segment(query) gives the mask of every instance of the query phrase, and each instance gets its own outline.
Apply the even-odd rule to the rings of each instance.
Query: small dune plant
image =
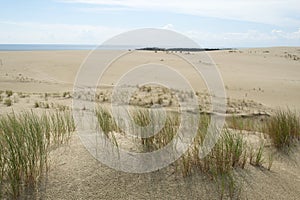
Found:
[[[273,164],[274,158],[274,157],[273,153],[269,153],[268,160],[268,165],[267,169],[270,171]]]
[[[49,163],[48,158],[51,149],[60,144],[67,142],[75,129],[75,125],[72,116],[69,112],[58,112],[46,113],[39,115],[32,112],[23,112],[20,114],[9,114],[0,116],[0,190],[1,198],[10,199],[15,199],[19,198],[25,188],[34,188],[44,173],[48,168]]]
[[[265,131],[270,137],[272,141],[274,146],[279,149],[285,149],[291,147],[294,143],[295,141],[299,141],[300,139],[300,126],[299,115],[295,112],[292,111],[288,109],[286,110],[280,109],[275,112],[275,114],[270,117],[267,121],[265,125]]]
[[[10,98],[6,98],[4,101],[4,105],[9,106],[7,107],[12,106],[12,100]]]
[[[243,131],[241,130],[252,131],[256,131],[260,132],[262,128],[264,121],[264,119],[257,119],[249,117],[250,118],[245,118],[233,115],[233,116],[227,118],[226,120],[228,127],[233,129]]]
[[[34,104],[34,108],[39,108],[40,106],[39,102],[36,101]]]
[[[254,166],[261,167],[264,161],[263,152],[264,154],[264,143],[261,143],[257,150],[252,150],[254,149],[250,150],[253,152],[250,153],[251,157],[250,160],[250,164]]]
[[[197,134],[188,149],[173,165],[177,173],[182,174],[183,178],[195,173],[202,173],[208,176],[218,184],[221,198],[226,198],[235,199],[240,195],[241,187],[235,175],[236,169],[244,169],[248,162],[252,165],[261,167],[263,162],[264,146],[263,142],[256,150],[244,139],[242,132],[230,129],[226,126],[221,130],[213,129],[208,129],[211,119],[209,115],[202,114],[198,124]],[[140,136],[137,140],[142,147],[141,152],[151,152],[161,149],[170,143],[175,137],[184,142],[185,138],[178,138],[176,135],[180,126],[180,113],[170,111],[166,111],[165,116],[158,112],[150,111],[152,109],[134,107],[129,111],[132,118],[136,125],[130,130],[133,135]],[[112,115],[108,109],[100,107],[96,112],[99,124],[105,134],[112,138],[112,135],[119,131]],[[199,159],[199,152],[203,145],[208,130],[215,131],[220,135],[214,146],[204,158]],[[154,135],[147,137],[143,137],[142,127],[146,127],[155,130],[155,126],[160,126],[164,123],[161,129]],[[243,123],[237,126],[239,130],[243,130]],[[174,145],[174,151],[176,151],[176,145]]]
[[[101,129],[106,136],[108,136],[111,132],[116,131],[117,131],[117,126],[115,121],[110,111],[106,108],[99,106],[96,111],[96,116],[99,123]]]
[[[6,94],[8,98],[9,97],[13,95],[13,92],[10,90],[6,90]]]

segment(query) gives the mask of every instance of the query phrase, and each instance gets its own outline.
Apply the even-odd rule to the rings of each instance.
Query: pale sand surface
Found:
[[[113,170],[100,163],[92,157],[82,145],[78,137],[76,135],[72,140],[71,145],[54,153],[57,157],[52,168],[48,178],[41,188],[41,197],[44,199],[219,199],[218,190],[215,184],[208,178],[200,174],[194,174],[186,178],[182,178],[181,174],[176,174],[172,168],[166,168],[156,172],[145,174],[130,174]],[[246,170],[241,170],[237,172],[244,181],[242,188],[241,199],[298,199],[300,190],[300,157],[299,148],[287,158],[286,155],[277,155],[271,171],[266,170],[247,165]]]
[[[300,56],[300,48],[270,48],[268,49],[245,49],[234,52],[224,51],[209,52],[208,54],[218,66],[226,87],[228,96],[237,99],[250,99],[271,107],[286,106],[293,108],[300,109],[300,93],[298,92],[300,88],[300,60],[295,60],[287,56],[290,54],[299,58]],[[76,74],[81,64],[89,53],[88,51],[41,51],[29,52],[0,52],[0,58],[2,61],[2,66],[0,63],[0,90],[5,90],[10,89],[17,92],[58,92],[71,91]],[[196,90],[200,90],[205,89],[204,83],[195,72],[191,66],[177,56],[160,52],[156,54],[153,52],[136,52],[118,60],[113,64],[101,82],[110,85],[115,83],[120,74],[138,64],[143,64],[155,62],[171,66],[178,70],[187,77]],[[206,60],[201,60],[203,56],[192,53],[190,59],[197,59],[203,62],[210,62]]]
[[[52,154],[53,158],[53,164],[48,177],[42,184],[40,195],[46,199],[196,199],[218,199],[217,189],[215,185],[202,175],[195,175],[185,178],[175,173],[171,167],[149,174],[129,174],[113,170],[96,161],[87,151],[81,143],[78,136],[74,135],[69,146],[60,148]],[[234,51],[217,51],[208,53],[220,70],[230,102],[228,107],[229,113],[271,113],[273,108],[290,106],[290,108],[300,110],[300,48],[283,48],[253,49],[245,49]],[[67,95],[63,97],[63,92],[72,91],[74,81],[79,67],[90,51],[31,51],[26,52],[0,52],[0,90],[11,90],[16,93],[10,98],[14,100],[12,108],[6,106],[0,102],[0,114],[13,111],[17,112],[27,109],[36,109],[41,111],[48,104],[50,108],[59,108],[63,106],[70,106],[72,98]],[[257,168],[248,165],[247,169],[241,173],[245,180],[241,199],[298,199],[300,192],[300,154],[296,150],[291,156],[277,154],[271,171]],[[204,111],[209,111],[209,100],[204,83],[189,64],[173,54],[167,54],[163,52],[134,52],[129,55],[116,61],[106,73],[101,83],[112,86],[125,71],[139,64],[158,63],[171,66],[187,77],[194,89],[202,94],[202,102]],[[202,63],[208,67],[212,65],[202,53],[190,53],[188,57]],[[110,88],[106,87],[101,98],[109,98]],[[151,96],[137,96],[137,99],[142,98],[146,101],[153,97],[157,101],[155,94]],[[34,108],[35,101],[39,103],[39,108]],[[176,103],[169,108],[176,108]],[[110,52],[104,52],[104,56]],[[3,98],[6,98],[3,92]]]

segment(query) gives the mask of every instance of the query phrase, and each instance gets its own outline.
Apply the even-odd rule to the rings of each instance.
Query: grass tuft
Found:
[[[13,95],[13,92],[10,90],[6,90],[6,94],[8,98],[9,97]]]
[[[241,189],[234,175],[236,169],[244,169],[249,160],[251,165],[258,166],[262,166],[263,160],[264,146],[263,142],[256,150],[243,138],[242,131],[237,131],[226,127],[221,130],[219,139],[208,155],[202,159],[199,158],[199,150],[203,143],[210,121],[210,115],[201,115],[198,126],[198,131],[196,137],[185,154],[174,163],[175,169],[185,177],[190,175],[195,172],[199,172],[205,174],[218,183],[220,190],[220,194],[223,199],[225,190],[229,198],[233,199],[239,196]],[[143,148],[142,151],[149,152],[157,150],[162,148],[169,144],[176,135],[180,124],[180,114],[176,112],[167,112],[163,128],[156,134],[146,138],[140,137],[138,139]],[[161,114],[154,112],[149,109],[138,108],[134,108],[130,110],[131,116],[135,123],[141,127],[146,127],[157,126],[163,121]],[[116,132],[120,131],[117,126],[110,111],[102,107],[100,107],[96,112],[99,124],[105,134],[111,137]],[[232,118],[231,125],[240,130],[244,130],[245,126],[252,130],[258,128],[250,122],[242,123],[236,118]],[[136,129],[132,128],[129,133],[137,136],[142,135],[140,128]]]
[[[12,106],[12,100],[10,98],[6,98],[4,101],[4,105],[8,106],[8,107]]]
[[[15,199],[19,197],[25,187],[34,187],[41,177],[44,171],[47,170],[48,162],[48,156],[51,149],[59,144],[66,142],[70,137],[71,132],[75,131],[75,125],[71,113],[67,112],[63,112],[46,113],[39,115],[32,112],[24,112],[20,114],[8,114],[0,117],[0,193],[8,197]]]
[[[275,147],[279,149],[283,149],[291,147],[291,146],[295,141],[300,139],[300,123],[299,118],[296,112],[292,112],[292,111],[288,109],[289,110],[279,110],[275,112],[275,114],[268,119],[265,125],[265,132],[268,133]]]

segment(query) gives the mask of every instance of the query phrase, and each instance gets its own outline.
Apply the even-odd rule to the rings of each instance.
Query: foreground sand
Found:
[[[75,134],[68,146],[63,147],[52,153],[52,160],[53,164],[48,176],[42,183],[41,188],[37,196],[47,199],[197,199],[218,199],[217,187],[208,178],[198,174],[185,178],[175,173],[172,167],[148,174],[129,174],[113,170],[96,161],[86,150]],[[268,49],[246,49],[234,51],[226,51],[210,52],[209,54],[217,65],[221,73],[230,103],[228,107],[229,114],[269,114],[278,107],[288,107],[300,111],[300,59],[300,48],[270,48]],[[13,105],[8,107],[1,102],[0,107],[0,113],[15,112],[19,112],[25,109],[32,109],[41,111],[45,109],[67,109],[71,107],[72,94],[66,93],[72,91],[73,85],[78,69],[89,52],[85,51],[41,51],[37,52],[0,52],[0,90],[11,90],[15,93],[12,97]],[[246,171],[239,172],[245,181],[242,190],[241,199],[298,199],[300,191],[300,155],[298,149],[289,156],[277,153],[271,171],[254,167],[248,165]],[[122,73],[138,63],[158,62],[173,66],[188,78],[195,90],[200,92],[204,111],[209,112],[209,98],[204,84],[188,65],[174,55],[161,52],[135,52],[129,56],[118,60],[107,73],[101,83],[107,86],[103,88],[100,102],[107,103],[104,99],[108,98],[112,87]],[[159,90],[153,90],[155,95],[143,96],[143,100],[147,101],[153,98],[156,102]],[[176,104],[171,106],[165,106],[171,109],[176,108]],[[192,53],[191,58],[198,54]],[[27,197],[32,200],[32,195]],[[272,147],[267,151],[273,151]],[[137,95],[136,99],[142,98]],[[3,91],[3,98],[6,98]]]
[[[167,168],[156,172],[145,174],[130,174],[113,170],[100,163],[92,157],[82,145],[78,137],[74,136],[70,146],[59,149],[59,152],[55,152],[56,157],[54,167],[52,168],[48,178],[42,184],[40,193],[37,197],[45,199],[219,199],[218,187],[207,177],[198,173],[183,179],[180,174],[176,174],[172,168]],[[271,172],[263,168],[260,169],[249,165],[243,170],[237,172],[243,181],[242,190],[240,199],[298,199],[300,190],[300,160],[299,147],[289,157],[281,154],[277,154]]]

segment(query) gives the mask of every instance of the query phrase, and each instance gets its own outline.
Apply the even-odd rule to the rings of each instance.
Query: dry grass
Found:
[[[4,105],[9,106],[7,107],[12,106],[12,100],[10,98],[6,98],[5,100],[4,98]]]
[[[210,116],[206,115],[201,115],[198,127],[198,132],[194,142],[183,156],[175,162],[175,168],[185,177],[195,173],[202,173],[207,175],[218,184],[220,195],[223,199],[225,192],[227,196],[232,199],[239,196],[241,189],[234,175],[234,170],[238,168],[244,169],[249,160],[254,163],[249,163],[260,167],[263,159],[263,146],[252,152],[249,151],[249,146],[241,134],[233,132],[229,129],[225,128],[221,131],[221,137],[208,155],[202,159],[199,158],[199,149],[201,146],[205,137],[210,120]],[[140,137],[140,142],[142,145],[145,152],[155,151],[165,146],[174,138],[177,133],[178,128],[180,124],[180,117],[179,113],[175,113],[167,112],[165,124],[161,130],[156,134],[150,137],[144,138]],[[136,108],[132,112],[132,117],[136,124],[142,127],[148,126],[149,124],[154,126],[163,121],[162,115],[154,112],[151,112],[147,109]],[[106,135],[117,130],[116,125],[110,112],[106,109],[100,108],[97,112],[99,123]],[[140,130],[132,129],[133,133],[130,134],[141,135]],[[152,118],[155,120],[153,124]],[[249,158],[253,155],[253,159]]]
[[[147,152],[156,150],[161,148],[168,144],[173,138],[175,135],[179,126],[179,118],[178,114],[172,113],[173,114],[169,113],[170,114],[167,114],[165,123],[160,131],[153,136],[144,138],[140,137],[141,141],[142,146],[143,144],[144,151],[148,151]],[[163,116],[162,117],[161,113],[155,111],[151,111],[148,109],[135,109],[132,113],[133,118],[137,125],[141,126],[139,127],[144,127],[150,125],[150,126],[154,132],[156,126],[162,123],[163,119],[162,120]],[[135,134],[139,136],[142,136],[142,134],[140,130],[135,130]],[[151,119],[155,120],[154,123]]]
[[[9,97],[13,95],[13,91],[9,90],[6,90],[6,94],[8,98]]]
[[[275,112],[275,114],[268,119],[265,125],[264,131],[269,134],[274,146],[279,149],[285,149],[291,147],[291,146],[295,141],[299,141],[300,137],[300,124],[299,117],[296,112],[292,112],[290,109],[284,110],[280,109]]]
[[[47,168],[49,151],[54,147],[65,142],[70,138],[71,134],[75,129],[75,125],[72,116],[69,112],[63,112],[46,113],[39,115],[32,112],[24,112],[20,114],[8,114],[0,117],[0,193],[10,198],[16,199],[22,192],[25,187],[33,187],[41,177],[43,173]]]
[[[233,116],[227,118],[226,121],[228,127],[237,130],[241,130],[254,131],[261,132],[262,130],[266,119],[262,118],[246,117],[237,116],[233,115]]]
[[[99,106],[96,111],[96,116],[100,126],[103,132],[107,137],[111,132],[119,130],[117,128],[117,125],[110,111],[110,110],[107,109],[103,107]]]
[[[210,116],[206,115],[202,115],[199,122],[197,135],[192,144],[184,155],[174,163],[175,169],[185,177],[195,173],[202,173],[207,175],[217,183],[221,199],[226,197],[232,199],[240,197],[241,188],[240,184],[234,174],[237,168],[244,169],[247,164],[257,167],[263,167],[264,160],[264,143],[261,143],[256,149],[245,140],[241,131],[235,131],[232,129],[239,130],[264,131],[269,134],[274,146],[280,148],[289,146],[296,140],[300,140],[300,125],[298,116],[294,113],[290,111],[279,110],[275,114],[269,118],[259,119],[248,118],[244,119],[236,117],[227,120],[228,126],[222,129],[220,133],[220,138],[207,156],[201,160],[199,157],[199,148],[201,147],[207,131],[207,128],[210,122]],[[156,134],[147,138],[139,138],[144,151],[148,152],[157,150],[165,146],[174,138],[177,133],[178,128],[180,124],[180,117],[179,113],[175,113],[167,112],[166,120],[162,129]],[[132,117],[136,124],[142,127],[149,125],[156,126],[163,121],[162,116],[153,112],[148,109],[135,108],[132,112]],[[97,113],[98,119],[106,134],[112,131],[117,131],[116,125],[111,114],[108,110],[100,109],[100,113]],[[269,154],[267,168],[269,171],[273,163],[273,154]],[[132,129],[133,134],[142,135],[140,130]],[[234,129],[226,128],[229,127]]]
[[[246,164],[248,156],[247,151],[247,144],[241,135],[232,132],[225,128],[222,132],[220,138],[211,151],[205,158],[199,160],[199,149],[203,141],[204,136],[200,134],[198,138],[191,147],[189,151],[182,157],[182,162],[181,169],[183,176],[191,175],[195,171],[199,171],[207,174],[213,178],[222,175],[231,173],[233,169],[238,168],[244,168]]]

